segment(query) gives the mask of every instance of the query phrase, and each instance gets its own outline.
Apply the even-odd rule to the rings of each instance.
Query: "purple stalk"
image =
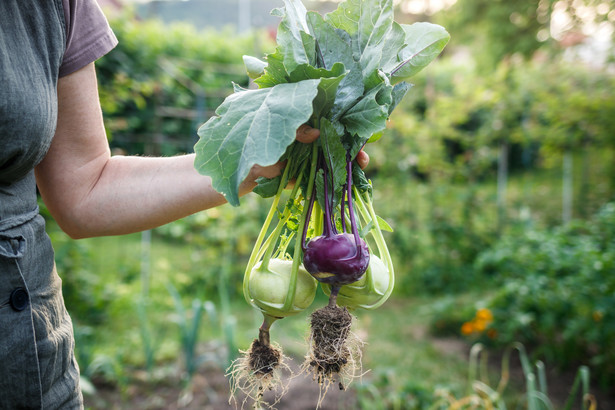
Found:
[[[355,239],[357,246],[359,254],[361,254],[360,239],[357,227],[357,223],[355,217],[353,206],[352,195],[352,159],[348,158],[346,167],[347,173],[347,185],[346,183],[347,195],[348,200],[347,203],[350,217],[352,233]]]
[[[329,237],[337,233],[335,227],[332,223],[332,214],[331,210],[332,204],[332,199],[329,198],[328,177],[328,171],[326,165],[324,167],[323,165],[324,193],[325,206],[324,211],[324,229],[323,236]]]
[[[341,207],[340,205],[341,213],[341,218],[342,232],[345,233],[347,232],[346,225],[346,221],[344,209],[345,209],[345,195],[343,194],[341,198]],[[346,188],[344,188],[344,193],[346,190]]]

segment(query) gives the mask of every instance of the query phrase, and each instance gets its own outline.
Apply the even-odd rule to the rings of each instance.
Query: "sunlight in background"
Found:
[[[399,0],[394,2],[397,4],[401,3],[401,11],[405,13],[412,14],[421,14],[432,15],[455,4],[458,0],[411,0],[407,1]]]

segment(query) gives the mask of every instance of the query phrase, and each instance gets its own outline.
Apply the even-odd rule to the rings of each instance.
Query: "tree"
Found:
[[[544,49],[552,53],[559,53],[566,47],[577,44],[587,37],[598,24],[614,25],[615,6],[611,3],[597,0],[458,0],[453,6],[436,17],[448,29],[452,36],[452,46],[462,44],[470,45],[481,68],[491,70],[503,59],[514,54],[529,58],[539,49]]]

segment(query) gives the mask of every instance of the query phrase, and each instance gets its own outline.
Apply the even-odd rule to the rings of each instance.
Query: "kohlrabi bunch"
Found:
[[[272,12],[281,19],[277,34],[277,49],[263,60],[246,56],[243,63],[258,89],[245,89],[235,85],[235,92],[222,103],[213,117],[199,128],[195,165],[199,172],[212,178],[214,188],[223,194],[233,206],[239,205],[238,188],[254,165],[269,166],[283,159],[286,163],[283,173],[275,179],[260,179],[255,192],[264,197],[273,197],[273,201],[246,268],[243,289],[246,300],[262,312],[264,319],[257,338],[232,372],[236,386],[257,400],[281,378],[275,372],[284,365],[281,349],[270,341],[269,328],[277,320],[297,313],[312,305],[318,282],[330,297],[328,306],[311,313],[310,349],[304,367],[313,371],[316,379],[325,389],[337,378],[343,386],[354,377],[359,366],[357,344],[351,341],[349,310],[359,308],[374,309],[386,301],[395,286],[393,264],[382,233],[391,227],[375,213],[372,201],[372,185],[354,159],[367,142],[378,141],[392,111],[412,85],[405,81],[438,57],[450,37],[443,27],[428,23],[398,24],[393,20],[393,0],[346,0],[334,11],[323,16],[315,12],[307,12],[300,0],[284,0],[284,7]],[[304,122],[320,130],[320,138],[314,143],[304,144],[295,140],[296,131]]]

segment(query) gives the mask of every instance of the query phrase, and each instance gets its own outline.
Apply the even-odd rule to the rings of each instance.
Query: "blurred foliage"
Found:
[[[478,288],[493,291],[495,285],[502,287],[492,299],[461,307],[453,301],[442,306],[433,327],[443,334],[459,332],[462,324],[475,316],[476,308],[488,307],[494,318],[488,327],[497,331],[497,339],[485,337],[485,342],[523,340],[557,363],[580,361],[580,354],[590,353],[599,374],[613,374],[614,357],[605,347],[615,343],[612,317],[614,264],[612,205],[606,206],[594,219],[561,228],[561,163],[564,152],[574,153],[574,217],[595,214],[615,193],[615,93],[613,74],[554,57],[552,53],[537,53],[536,32],[543,20],[528,23],[526,42],[509,35],[503,20],[513,7],[529,7],[537,2],[474,2],[474,7],[450,10],[451,17],[466,18],[465,30],[494,61],[488,74],[472,60],[440,59],[414,79],[414,86],[397,108],[382,139],[366,148],[372,159],[366,172],[373,181],[375,209],[396,230],[386,236],[395,262],[397,278],[396,296],[405,297],[432,293],[452,294]],[[144,254],[140,235],[73,242],[60,232],[50,229],[68,308],[75,322],[79,363],[87,377],[124,380],[126,366],[142,366],[155,358],[159,363],[177,358],[181,343],[165,332],[175,310],[166,286],[172,283],[187,305],[194,299],[220,303],[220,278],[225,279],[231,301],[240,303],[243,269],[268,208],[268,201],[248,194],[238,209],[227,206],[209,210],[153,230],[151,254]],[[261,55],[272,50],[271,40],[263,32],[239,35],[229,32],[198,31],[188,25],[167,25],[154,21],[136,21],[127,14],[110,20],[120,43],[116,49],[97,62],[101,99],[111,146],[132,154],[175,154],[192,150],[196,129],[232,90],[231,81],[245,86],[249,84],[241,63],[242,54]],[[423,385],[412,382],[382,399],[388,404],[413,399],[419,409],[428,399]],[[504,151],[510,174],[502,210],[498,206],[497,167]],[[151,282],[147,286],[147,323],[141,323],[138,312],[145,260],[151,260]],[[201,340],[222,337],[223,323],[202,330]],[[365,394],[366,403],[383,398],[372,391]],[[514,56],[501,60],[499,55],[534,55],[531,61]],[[155,346],[141,346],[145,338],[157,337]],[[238,318],[247,327],[254,325],[248,315]],[[463,41],[458,29],[451,25],[454,40]],[[238,344],[250,340],[251,336],[238,334]],[[472,23],[466,20],[479,8],[481,12]],[[101,325],[114,330],[110,334],[97,331]],[[387,378],[373,383],[380,391]],[[500,25],[503,32],[485,36]],[[117,334],[126,334],[123,343],[117,343]],[[459,7],[472,1],[458,0]],[[504,43],[514,38],[512,47]]]
[[[539,50],[553,56],[561,54],[566,47],[576,45],[575,41],[580,41],[586,38],[588,28],[594,30],[596,26],[602,23],[613,25],[612,13],[615,9],[611,3],[600,0],[517,0],[513,1],[499,0],[457,0],[453,6],[444,13],[441,13],[435,18],[448,29],[452,36],[451,47],[469,46],[481,69],[486,71],[494,69],[500,62],[514,55],[529,59]]]
[[[575,159],[574,174],[574,215],[578,217],[592,214],[615,194],[615,147],[612,130],[615,126],[615,99],[610,91],[615,87],[615,77],[607,72],[594,70],[579,64],[570,67],[560,60],[523,62],[519,60],[504,61],[491,76],[481,76],[470,67],[442,60],[416,79],[415,85],[393,114],[386,135],[376,143],[365,147],[372,160],[367,172],[374,180],[374,187],[381,198],[376,201],[377,210],[394,225],[395,231],[391,236],[394,252],[399,251],[397,265],[402,267],[399,287],[403,292],[463,290],[475,283],[477,274],[472,265],[477,255],[496,241],[503,232],[528,218],[540,225],[555,225],[561,223],[561,165],[564,152],[572,152]],[[496,185],[498,166],[503,147],[505,148],[510,184],[500,187]],[[498,205],[497,191],[503,187],[504,205]],[[397,192],[407,192],[407,198],[397,198]]]
[[[127,11],[111,19],[110,24],[120,42],[114,50],[96,62],[101,103],[112,148],[120,148],[130,154],[142,153],[171,155],[191,151],[196,139],[196,130],[213,112],[226,96],[232,93],[232,81],[246,88],[250,83],[243,66],[242,54],[262,55],[264,50],[270,50],[271,40],[266,33],[257,32],[238,35],[229,28],[225,31],[209,30],[197,30],[194,26],[183,23],[166,24],[156,20],[136,20],[131,12]]]
[[[380,410],[390,409],[401,410],[489,409],[524,408],[532,410],[555,409],[557,404],[566,410],[573,408],[596,410],[596,399],[590,392],[590,370],[585,366],[579,367],[564,403],[560,396],[549,394],[546,368],[543,362],[539,361],[532,362],[523,345],[519,343],[510,343],[502,352],[499,379],[496,385],[491,379],[493,366],[487,366],[488,352],[483,344],[475,342],[470,350],[468,378],[465,391],[457,391],[447,386],[435,386],[413,380],[400,384],[393,369],[378,372],[374,378],[357,388],[358,408]],[[509,383],[511,379],[510,369],[512,361],[518,361],[523,373],[524,387],[521,394],[510,394]],[[513,358],[511,353],[518,353],[518,357]]]
[[[551,229],[528,228],[511,233],[503,237],[490,249],[480,254],[476,261],[476,271],[492,277],[499,288],[486,302],[492,313],[491,321],[473,335],[485,335],[490,344],[504,344],[519,340],[528,345],[537,356],[544,357],[547,362],[564,366],[577,365],[580,361],[590,365],[604,387],[612,386],[615,381],[615,355],[612,347],[615,343],[615,317],[611,308],[615,305],[615,202],[607,204],[588,221],[576,221],[568,225]]]

